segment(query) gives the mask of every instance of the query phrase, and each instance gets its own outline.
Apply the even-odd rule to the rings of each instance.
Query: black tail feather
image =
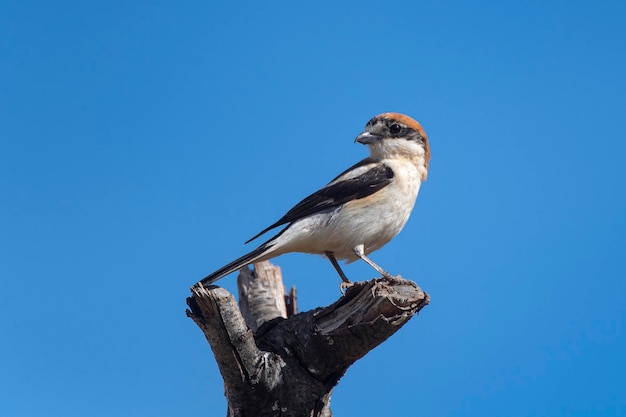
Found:
[[[263,244],[263,245],[243,256],[233,261],[212,273],[207,276],[200,281],[200,285],[206,286],[210,285],[221,278],[229,274],[238,270],[243,267],[252,263],[269,248],[269,244]]]

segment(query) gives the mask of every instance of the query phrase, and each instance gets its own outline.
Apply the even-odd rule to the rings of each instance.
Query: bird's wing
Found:
[[[338,175],[332,180],[327,185],[327,186],[339,180],[353,178],[367,171],[380,163],[368,157],[356,163]]]
[[[378,163],[365,159],[352,167],[323,188],[307,197],[297,204],[280,219],[250,239],[246,243],[250,242],[271,229],[306,217],[326,209],[339,206],[349,201],[366,197],[380,190],[389,184],[394,176],[393,170],[382,163]],[[356,176],[343,179],[352,169],[356,169],[368,165],[372,165],[368,169]]]

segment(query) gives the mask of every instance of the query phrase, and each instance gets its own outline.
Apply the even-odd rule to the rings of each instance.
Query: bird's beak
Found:
[[[383,137],[379,135],[373,134],[367,131],[365,131],[357,136],[354,141],[359,143],[367,145],[375,143],[381,140]]]

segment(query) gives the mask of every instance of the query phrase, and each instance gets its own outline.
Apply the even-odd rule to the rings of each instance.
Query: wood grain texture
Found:
[[[248,326],[233,296],[220,287],[192,287],[192,296],[187,299],[187,313],[204,333],[213,351],[224,381],[229,417],[258,416],[295,416],[328,417],[332,415],[329,404],[332,390],[351,364],[388,338],[429,303],[429,297],[413,282],[400,277],[378,279],[356,283],[332,305],[293,315],[287,317],[284,290],[269,289],[265,284],[253,282],[258,278],[282,287],[279,268],[264,262],[255,266],[256,274],[244,270],[239,280],[240,294],[246,301],[240,301],[252,327]]]

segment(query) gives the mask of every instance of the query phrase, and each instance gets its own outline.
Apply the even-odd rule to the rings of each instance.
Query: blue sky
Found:
[[[201,277],[250,249],[242,243],[282,215],[288,208],[368,153],[366,148],[352,141],[370,117],[385,111],[400,111],[420,120],[429,136],[433,155],[428,182],[423,185],[414,213],[401,235],[371,257],[386,269],[417,281],[432,296],[432,304],[385,343],[352,367],[336,389],[331,404],[335,415],[504,416],[626,416],[626,266],[626,205],[623,124],[626,113],[626,6],[619,2],[548,1],[540,2],[464,2],[456,1],[311,3],[143,2],[70,2],[0,1],[0,276],[0,416],[122,416],[225,415],[222,381],[204,336],[184,314],[188,288]],[[291,253],[277,259],[288,285],[296,285],[303,310],[329,304],[338,297],[338,276],[322,257]],[[352,279],[372,279],[372,269],[355,262],[344,269]],[[234,291],[234,274],[219,283]]]

